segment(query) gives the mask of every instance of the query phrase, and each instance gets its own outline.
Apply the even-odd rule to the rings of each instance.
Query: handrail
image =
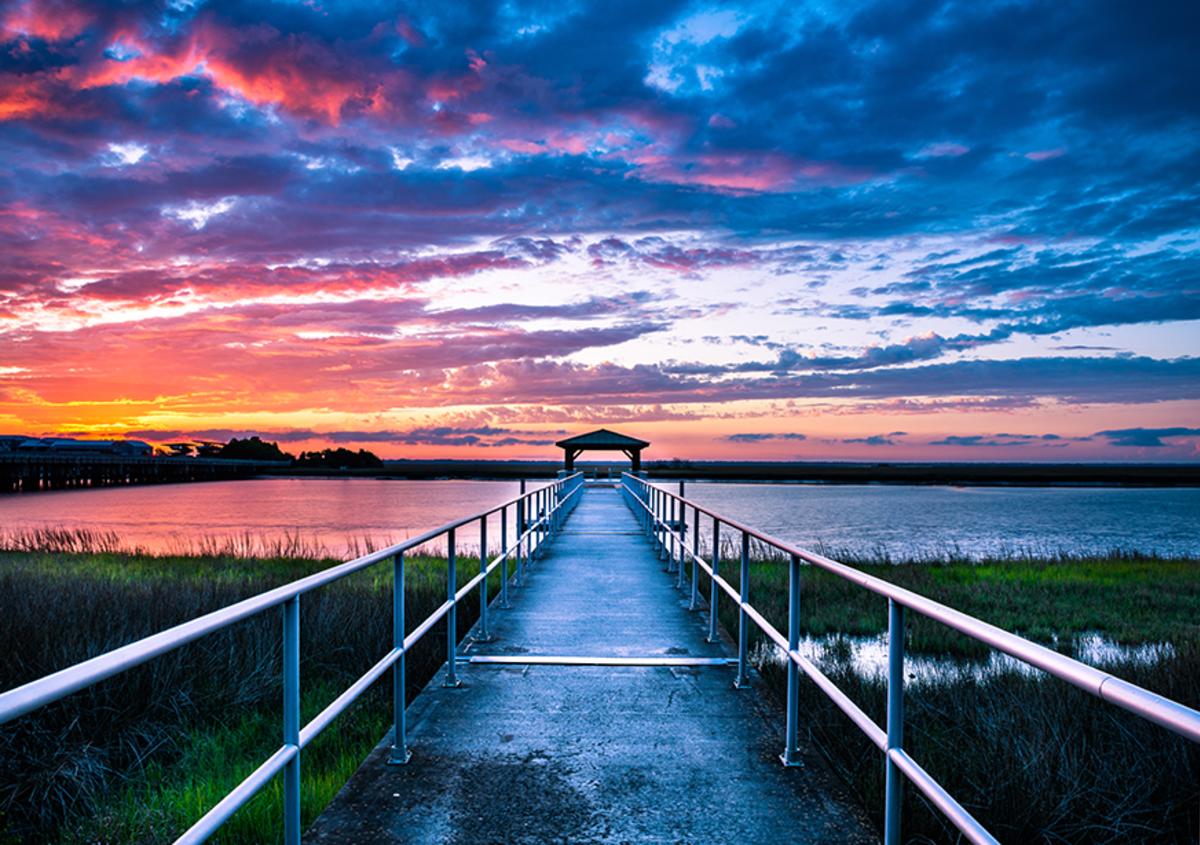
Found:
[[[798,672],[806,674],[886,756],[887,778],[885,793],[885,845],[899,842],[900,774],[904,775],[973,843],[993,843],[997,841],[927,772],[902,749],[904,608],[913,610],[1063,680],[1099,698],[1164,727],[1194,742],[1200,742],[1200,712],[916,593],[781,540],[629,473],[622,473],[621,485],[626,500],[673,567],[677,556],[681,587],[685,556],[692,560],[692,594],[695,607],[699,569],[711,577],[710,620],[713,635],[716,631],[716,605],[721,590],[739,606],[739,681],[746,677],[746,621],[752,621],[788,658],[787,740],[783,759],[786,765],[795,763],[798,715]],[[805,656],[798,651],[800,576],[801,561],[819,567],[889,600],[889,661],[887,730],[880,727]],[[790,556],[789,634],[786,638],[753,607],[748,596],[749,542],[751,538]],[[719,575],[720,554],[719,539],[714,540],[711,563],[701,558],[699,546],[699,514],[712,518],[714,535],[718,539],[722,525],[742,535],[741,588],[736,588]],[[686,510],[694,512],[691,549],[685,541]]]
[[[480,589],[480,631],[485,637],[488,605],[487,578],[501,567],[501,606],[507,606],[510,559],[516,559],[518,580],[539,548],[560,528],[567,514],[577,505],[584,477],[578,472],[526,493],[523,479],[519,496],[496,506],[447,523],[389,547],[331,567],[92,658],[0,694],[0,725],[105,679],[277,605],[284,607],[284,743],[175,842],[202,843],[279,772],[285,774],[285,845],[298,845],[300,838],[300,797],[299,766],[301,750],[389,669],[393,668],[394,723],[392,763],[407,761],[404,712],[404,666],[406,653],[443,618],[447,616],[447,683],[454,683],[457,642],[456,607],[476,588]],[[299,722],[299,604],[300,596],[388,559],[393,560],[394,648],[301,729]],[[409,633],[404,632],[404,553],[444,535],[447,539],[447,600]],[[461,588],[457,587],[455,531],[477,522],[480,527],[480,572]],[[488,559],[487,521],[500,514],[501,548],[495,558]],[[515,509],[517,530],[511,544],[508,540],[508,509]]]

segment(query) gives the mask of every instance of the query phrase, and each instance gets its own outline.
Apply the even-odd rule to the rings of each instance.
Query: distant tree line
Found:
[[[327,448],[319,451],[304,452],[294,460],[294,465],[300,467],[344,469],[383,468],[383,461],[373,453],[360,449],[356,452],[343,448],[331,449]]]
[[[282,451],[276,442],[263,441],[258,435],[242,439],[234,438],[220,448],[216,457],[241,460],[276,461],[290,462],[293,466],[307,468],[358,469],[383,468],[383,461],[373,453],[362,449],[355,451],[340,447],[335,449],[327,448],[322,450],[303,452],[298,456]]]
[[[295,456],[289,453],[283,452],[275,442],[265,442],[258,435],[243,439],[233,438],[216,453],[219,458],[242,460],[284,461],[295,462]]]

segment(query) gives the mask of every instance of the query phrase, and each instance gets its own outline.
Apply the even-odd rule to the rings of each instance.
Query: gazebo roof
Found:
[[[606,449],[639,449],[649,447],[649,442],[634,438],[605,429],[600,429],[559,441],[555,445],[561,448]]]

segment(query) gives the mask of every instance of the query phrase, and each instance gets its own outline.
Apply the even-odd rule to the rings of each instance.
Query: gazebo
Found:
[[[639,472],[641,467],[641,451],[649,446],[649,442],[634,438],[605,429],[599,429],[595,431],[558,441],[555,445],[564,450],[564,462],[566,471],[573,472],[575,459],[584,451],[621,451],[630,459],[633,473]]]

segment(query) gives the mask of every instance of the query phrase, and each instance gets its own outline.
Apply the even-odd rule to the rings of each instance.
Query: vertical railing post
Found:
[[[407,763],[412,757],[406,743],[406,654],[403,650],[393,665],[393,742],[388,763],[399,765]],[[394,580],[393,591],[393,649],[403,649],[406,632],[405,609],[405,569],[403,552],[393,557]]]
[[[480,572],[483,576],[479,588],[479,599],[480,603],[479,616],[479,632],[477,642],[489,642],[492,638],[489,632],[488,623],[488,578],[487,574],[488,560],[488,547],[487,514],[480,517],[480,557],[479,562]]]
[[[640,482],[640,497],[645,507],[643,514],[643,524],[644,528],[651,537],[653,543],[654,535],[654,531],[652,513],[650,509],[652,506],[652,499],[650,491],[645,482]]]
[[[790,767],[802,765],[798,747],[799,695],[799,668],[791,657],[791,653],[798,650],[800,634],[801,561],[798,555],[791,555],[789,566],[788,635],[787,688],[785,749],[781,757],[782,764]]]
[[[686,510],[686,505],[684,504],[685,494],[685,482],[681,479],[678,484],[679,511],[678,519],[679,563],[679,575],[677,581],[677,588],[682,588],[684,581],[683,575],[686,543],[686,522],[685,518]]]
[[[648,515],[649,523],[652,536],[652,544],[656,557],[658,553],[659,531],[657,519],[657,499],[656,490],[652,487],[647,488]]]
[[[646,507],[645,525],[652,541],[652,545],[657,541],[657,532],[653,518],[653,510],[654,504],[653,491],[645,485],[642,490],[642,497]]]
[[[686,537],[686,503],[681,499],[679,503],[678,525],[679,537],[679,550],[677,566],[677,570],[676,589],[682,589],[685,583]]]
[[[536,525],[537,547],[537,556],[539,560],[544,553],[542,548],[545,541],[546,523],[546,488],[544,487],[537,490],[537,518]]]
[[[525,575],[524,554],[525,543],[524,532],[525,512],[526,504],[524,496],[525,490],[525,483],[522,478],[520,488],[521,495],[518,499],[516,507],[517,567],[516,583],[520,585],[524,584]]]
[[[689,610],[696,610],[698,603],[698,596],[699,554],[700,550],[699,541],[700,512],[698,508],[693,508],[692,549],[693,554],[691,574],[691,585]]]
[[[720,521],[714,515],[712,537],[713,549],[711,567],[713,576],[710,582],[710,599],[709,603],[710,627],[708,638],[709,643],[719,643],[718,624],[718,601],[719,587],[716,579],[719,571],[720,549]]]
[[[667,557],[667,543],[670,543],[670,538],[667,534],[667,494],[665,490],[659,490],[659,525],[661,542],[659,545],[659,559]]]
[[[534,494],[534,521],[533,521],[535,544],[531,560],[540,559],[542,553],[543,531],[544,503],[543,498],[544,492],[544,488],[539,488]]]
[[[446,638],[447,668],[443,686],[453,688],[461,685],[456,673],[457,631],[457,606],[455,599],[457,588],[456,557],[456,530],[452,528],[448,530],[447,577],[447,585],[448,599],[451,604],[446,616],[447,622],[447,634]]]
[[[509,565],[507,517],[508,513],[507,506],[502,506],[500,520],[502,562],[501,563],[501,580],[500,607],[506,609],[510,607],[508,596]]]
[[[674,571],[674,567],[677,543],[675,537],[676,500],[664,492],[663,496],[666,501],[667,521],[667,528],[664,535],[667,541],[664,552],[667,561],[666,570],[669,574]]]
[[[903,721],[904,625],[904,607],[889,598],[888,659],[887,709],[887,751],[885,795],[885,828],[884,845],[900,845],[902,797],[901,773],[890,757],[892,749],[901,750],[903,745]]]
[[[284,771],[284,845],[299,845],[301,838],[301,794],[299,741],[300,721],[300,686],[299,671],[300,637],[299,596],[295,595],[283,604],[283,744],[296,747],[296,753],[286,765]]]
[[[654,510],[655,501],[652,489],[647,482],[641,482],[642,486],[642,499],[646,506],[645,517],[645,522],[647,530],[651,535],[652,543],[657,542],[657,528],[654,519]]]
[[[663,543],[665,539],[663,527],[662,514],[662,500],[661,491],[651,487],[654,505],[654,522],[657,545],[656,551],[661,559]]]
[[[661,521],[661,498],[660,493],[656,488],[651,487],[653,521],[655,536],[656,552],[661,558],[662,543],[663,539]]]
[[[749,600],[749,575],[750,571],[749,558],[749,544],[750,538],[748,532],[742,531],[741,556],[740,599],[738,630],[738,674],[734,684],[735,688],[745,688],[749,686],[748,665],[748,618],[744,606]]]

